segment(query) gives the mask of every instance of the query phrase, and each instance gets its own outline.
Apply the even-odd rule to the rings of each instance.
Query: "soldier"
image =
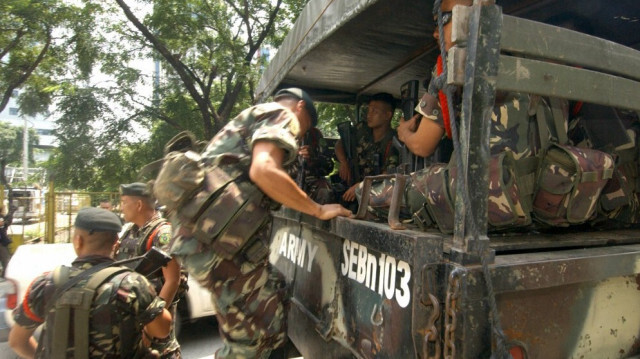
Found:
[[[298,152],[298,137],[302,136],[317,123],[316,110],[310,97],[305,91],[297,88],[279,90],[275,97],[275,102],[256,105],[245,110],[231,121],[214,136],[203,153],[201,161],[213,179],[234,176],[233,185],[227,185],[224,192],[229,196],[221,194],[212,206],[204,210],[205,218],[196,219],[203,226],[190,229],[188,222],[181,222],[171,246],[172,254],[177,255],[193,277],[210,290],[224,346],[216,352],[215,358],[268,358],[273,349],[284,346],[286,338],[286,322],[285,291],[282,277],[268,261],[270,232],[273,219],[268,209],[280,204],[326,221],[337,216],[352,216],[351,212],[337,204],[318,204],[299,188],[286,171],[296,159]],[[259,195],[258,205],[244,206],[237,202],[245,194],[253,199],[255,194]],[[229,213],[230,217],[221,227],[226,231],[211,238],[209,234]],[[153,191],[159,196],[170,188],[163,188],[160,174]],[[186,209],[177,207],[177,218],[191,216]],[[251,217],[250,221],[242,220]]]
[[[169,251],[168,246],[172,236],[172,227],[156,210],[156,202],[145,183],[136,182],[129,184],[124,184],[120,186],[121,198],[121,208],[125,222],[131,222],[131,226],[127,229],[118,242],[114,251],[116,260],[121,260],[143,255],[152,247],[156,247],[162,250]],[[172,259],[162,270],[162,274],[155,274],[148,279],[153,283],[158,294],[162,298],[168,303],[167,307],[175,319],[178,297],[176,294],[179,288],[181,279],[180,266],[176,259]],[[151,347],[159,352],[162,358],[181,358],[180,347],[175,334],[175,320],[172,322],[170,336],[161,340],[153,340]]]
[[[0,201],[0,262],[2,265],[2,271],[0,277],[4,277],[6,273],[6,269],[11,256],[9,248],[12,242],[7,233],[8,229],[11,224],[12,220],[12,214],[8,212],[8,207],[5,201]]]
[[[356,153],[360,174],[352,174],[342,141],[337,141],[335,150],[337,158],[340,163],[339,174],[342,179],[350,184],[353,177],[359,175],[360,177],[378,175],[394,170],[399,165],[399,155],[397,149],[392,146],[392,140],[396,133],[391,127],[391,122],[395,109],[395,102],[393,96],[387,93],[378,93],[373,96],[368,104],[366,128],[362,122],[356,126]],[[357,182],[344,192],[342,199],[346,202],[353,202],[356,198],[356,189],[361,182]]]
[[[528,164],[537,162],[522,160],[538,155],[540,148],[540,141],[530,141],[538,137],[536,118],[536,111],[550,111],[541,97],[524,94],[498,92],[496,96],[491,122],[490,152],[493,156],[506,152],[512,153],[520,168],[521,177],[526,179],[518,182],[533,183],[535,169]],[[444,136],[451,137],[450,124],[460,115],[461,105],[458,92],[453,94],[454,114],[449,114],[446,97],[443,92],[436,89],[433,83],[442,70],[442,61],[439,56],[429,88],[416,107],[417,114],[409,120],[401,119],[397,129],[398,137],[414,155],[425,157],[432,155]],[[418,216],[419,222],[426,223],[433,222],[422,209],[425,202],[424,183],[428,182],[427,176],[433,174],[431,166],[412,175],[413,184],[408,182],[405,193],[405,206],[414,217]],[[372,187],[372,198],[369,204],[375,215],[384,215],[390,199],[393,180],[387,180]],[[442,17],[444,50],[448,51],[453,45],[451,41],[451,30],[452,10],[455,5],[472,6],[472,0],[443,0],[441,5]],[[526,207],[530,206],[533,186],[521,186],[520,191],[522,201],[526,201],[525,208],[521,210],[518,203],[517,215],[524,218],[521,222],[513,221],[513,227],[530,223],[530,218]],[[433,35],[440,42],[439,28],[436,23]],[[490,216],[493,210],[504,211],[504,206],[490,206]],[[549,112],[546,117],[553,117]],[[423,183],[420,187],[416,181]],[[416,188],[423,187],[422,191]],[[490,204],[492,199],[490,193]]]
[[[294,162],[291,174],[296,176],[296,181],[301,188],[316,202],[322,204],[335,203],[335,198],[333,190],[329,182],[326,177],[333,169],[333,162],[331,158],[327,153],[327,146],[326,141],[318,128],[312,127],[305,135],[299,147],[299,154],[298,161]]]
[[[89,357],[93,358],[116,357],[131,358],[144,356],[142,341],[143,331],[148,338],[165,338],[169,333],[171,318],[170,314],[165,308],[165,301],[157,295],[153,287],[144,276],[126,269],[109,277],[98,286],[90,306],[90,314],[88,322],[88,330],[81,333],[85,338],[74,337],[62,342],[58,340],[61,336],[66,337],[66,333],[54,330],[59,320],[74,320],[75,325],[79,325],[78,318],[62,318],[55,306],[59,301],[70,299],[63,295],[76,288],[83,289],[91,279],[98,275],[114,261],[110,255],[121,227],[119,219],[114,213],[98,208],[84,208],[78,212],[74,225],[73,246],[78,256],[73,263],[69,271],[67,284],[77,279],[73,285],[59,293],[60,288],[65,288],[53,272],[42,274],[33,281],[27,289],[23,302],[14,311],[15,324],[10,331],[9,342],[12,349],[22,357],[33,358]],[[38,344],[32,335],[38,326],[44,322],[44,327]],[[88,342],[88,353],[78,353],[73,346]],[[66,316],[74,316],[78,314],[74,311]]]

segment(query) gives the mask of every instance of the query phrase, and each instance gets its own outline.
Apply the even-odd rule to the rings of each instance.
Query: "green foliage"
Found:
[[[319,121],[318,127],[325,137],[338,137],[337,126],[341,122],[349,121],[355,124],[356,118],[355,106],[343,104],[318,103],[316,106],[318,111]]]
[[[199,139],[207,140],[232,117],[254,102],[253,92],[260,75],[260,63],[255,57],[263,46],[277,47],[307,1],[303,0],[251,0],[243,2],[228,0],[193,0],[117,1],[87,0],[72,2],[64,0],[5,0],[0,3],[0,26],[8,31],[0,31],[0,97],[20,88],[20,113],[30,115],[46,112],[51,104],[56,105],[58,147],[47,165],[59,188],[101,191],[117,189],[119,184],[136,180],[143,165],[161,157],[163,144],[181,130],[191,130]],[[149,57],[160,63],[160,79],[156,78]],[[326,115],[335,118],[343,116],[333,112]],[[98,72],[109,77],[96,77]],[[0,110],[7,104],[0,101]]]

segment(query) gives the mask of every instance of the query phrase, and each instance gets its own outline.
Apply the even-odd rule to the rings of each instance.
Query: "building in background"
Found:
[[[19,90],[14,90],[11,98],[5,109],[0,114],[0,121],[5,122],[17,127],[34,129],[38,136],[38,143],[33,150],[35,163],[35,167],[31,164],[27,167],[27,171],[30,176],[41,171],[39,164],[48,160],[56,146],[56,140],[52,133],[55,128],[55,123],[46,116],[42,115],[30,116],[24,116],[20,113],[17,101]],[[7,177],[10,183],[16,180],[24,180],[24,165],[17,167],[7,167],[6,172]]]

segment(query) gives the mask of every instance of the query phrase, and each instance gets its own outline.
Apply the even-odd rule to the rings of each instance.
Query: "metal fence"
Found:
[[[14,242],[13,251],[19,244],[33,242],[45,242],[50,243],[71,242],[73,224],[78,210],[85,207],[106,207],[119,215],[120,194],[116,192],[81,192],[71,191],[61,192],[49,191],[43,192],[37,191],[33,192],[16,189],[11,205],[15,210],[13,224],[7,229]]]

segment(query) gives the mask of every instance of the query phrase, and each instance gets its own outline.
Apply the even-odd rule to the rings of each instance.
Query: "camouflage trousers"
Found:
[[[306,177],[305,180],[305,190],[314,201],[320,204],[336,203],[335,195],[331,186],[328,180],[324,177]]]
[[[372,182],[370,200],[368,204],[368,212],[373,219],[386,220],[391,202],[392,195],[395,182],[395,178],[381,180],[373,183]],[[401,202],[400,213],[400,217],[406,219],[411,218],[412,214],[423,208],[426,201],[425,197],[414,188],[411,177],[408,177]],[[362,181],[356,189],[356,195],[358,203],[361,203],[363,185]]]
[[[208,246],[198,242],[194,239],[181,239],[192,242],[184,244],[184,249],[194,245],[196,250],[184,255],[173,253],[178,256],[191,275],[212,293],[212,298],[224,346],[216,352],[215,358],[231,358],[235,359],[268,358],[272,350],[284,345],[286,339],[285,302],[286,292],[282,275],[265,258],[255,263],[243,258],[242,250],[233,260],[226,260],[216,253]],[[253,237],[257,240],[266,241],[269,237],[271,226],[267,224]]]

